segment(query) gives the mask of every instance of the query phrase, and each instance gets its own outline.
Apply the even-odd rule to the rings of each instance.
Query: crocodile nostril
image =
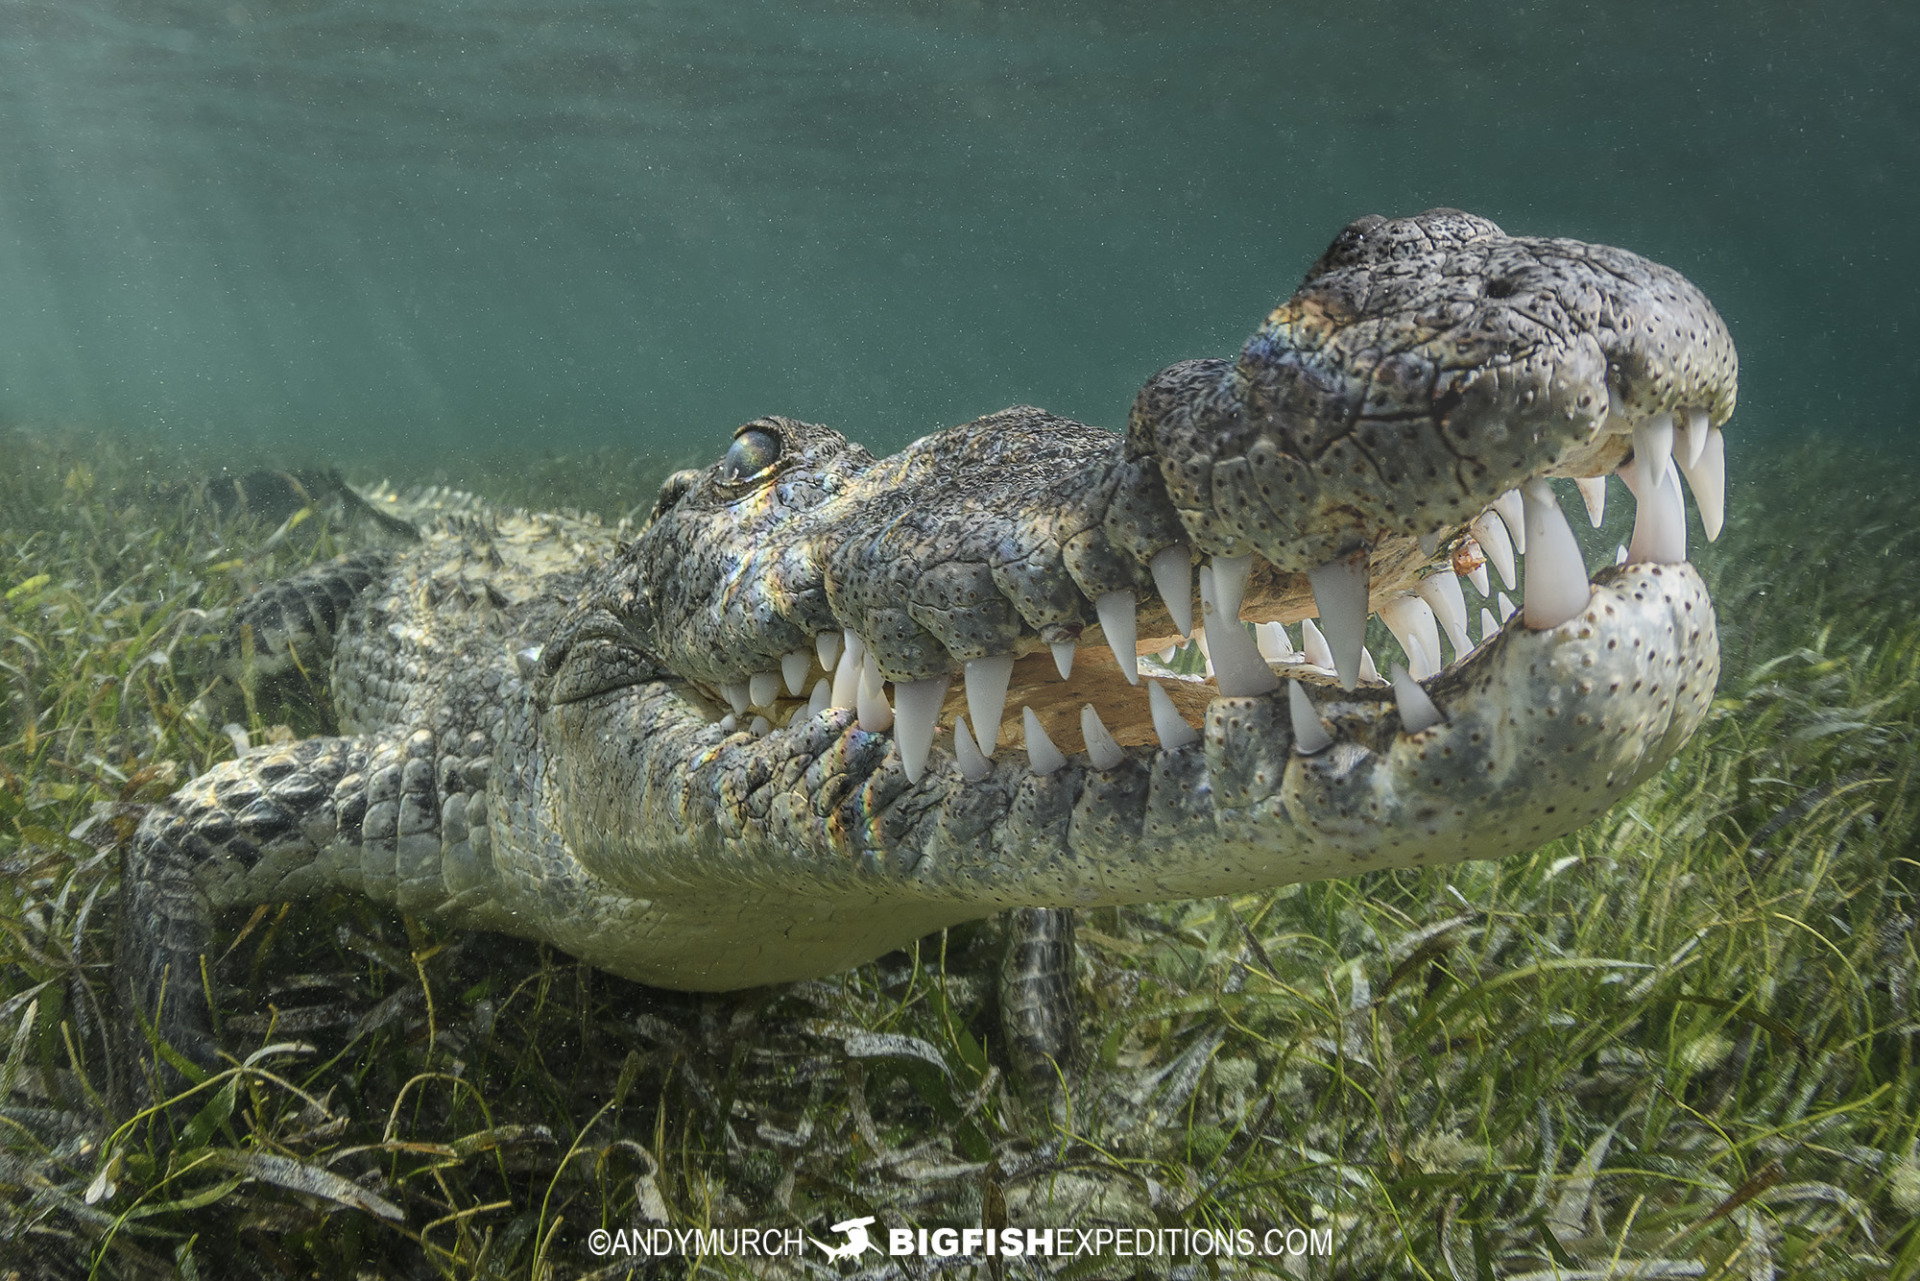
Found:
[[[1485,296],[1496,299],[1503,299],[1513,296],[1518,290],[1518,283],[1509,278],[1500,277],[1489,281],[1485,287]]]

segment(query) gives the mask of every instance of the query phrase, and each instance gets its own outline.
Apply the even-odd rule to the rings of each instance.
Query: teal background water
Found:
[[[698,451],[743,418],[776,410],[831,423],[881,449],[1018,400],[1117,427],[1140,381],[1175,358],[1230,353],[1351,217],[1456,204],[1523,231],[1619,243],[1678,267],[1703,286],[1728,318],[1744,356],[1740,431],[1899,435],[1917,398],[1914,191],[1920,168],[1920,11],[1910,4],[1661,3],[1396,5],[1365,0],[1271,4],[704,3],[693,0],[0,1],[0,423],[70,422],[348,459],[373,450],[431,456],[613,444]]]

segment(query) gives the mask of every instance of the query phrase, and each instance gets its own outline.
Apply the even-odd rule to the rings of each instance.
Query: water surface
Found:
[[[1117,427],[1139,382],[1175,358],[1229,354],[1350,217],[1453,204],[1522,231],[1617,242],[1679,267],[1725,312],[1744,356],[1741,432],[1896,432],[1916,395],[1913,200],[1920,151],[1919,10],[1896,4],[1699,3],[1394,5],[1382,2],[1055,4],[493,0],[9,1],[0,10],[0,421],[70,422],[349,459],[373,451],[440,465],[465,453],[632,445],[697,450],[746,417],[775,410],[831,423],[879,449],[1018,400]]]

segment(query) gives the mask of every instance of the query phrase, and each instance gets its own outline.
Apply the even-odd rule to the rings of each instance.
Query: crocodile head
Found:
[[[1720,427],[1735,406],[1736,357],[1723,321],[1679,274],[1624,251],[1566,240],[1510,237],[1485,219],[1439,210],[1351,224],[1233,360],[1193,360],[1162,371],[1139,393],[1124,437],[1020,407],[926,437],[882,460],[826,428],[775,417],[744,424],[718,463],[669,480],[643,533],[625,547],[544,652],[549,781],[568,796],[565,839],[586,866],[674,920],[683,945],[668,962],[575,949],[612,968],[670,986],[720,988],[828,972],[946,924],[1009,906],[1097,905],[1236,891],[1395,866],[1498,857],[1534,847],[1595,817],[1677,751],[1705,715],[1719,670],[1713,607],[1685,555],[1684,472],[1710,537],[1718,532],[1723,477]],[[1577,489],[1592,510],[1616,468],[1639,497],[1631,556],[1590,576],[1558,502]],[[1363,645],[1369,614],[1380,613],[1410,658],[1380,680]],[[1205,637],[1210,678],[1178,678],[1149,657],[1190,635]],[[1471,619],[1456,569],[1488,594],[1490,565],[1525,602]]]

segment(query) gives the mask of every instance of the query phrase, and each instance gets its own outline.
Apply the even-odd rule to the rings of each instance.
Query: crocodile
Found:
[[[217,911],[343,889],[468,927],[541,940],[615,975],[674,990],[723,991],[832,974],[948,926],[1012,909],[1030,926],[1008,971],[1010,1033],[1029,1051],[1065,1044],[1057,1012],[1071,909],[1233,893],[1379,869],[1511,856],[1586,824],[1675,754],[1706,715],[1719,671],[1713,603],[1687,557],[1683,475],[1707,536],[1718,535],[1738,363],[1725,323],[1679,273],[1617,248],[1508,234],[1478,216],[1445,209],[1348,225],[1234,358],[1183,361],[1146,383],[1121,434],[1020,406],[932,434],[880,460],[833,429],[773,415],[741,425],[712,466],[673,473],[638,528],[472,506],[421,523],[418,541],[316,567],[243,603],[229,652],[242,678],[324,669],[340,733],[262,747],[206,771],[148,814],[124,854],[117,983],[129,1013],[202,1064],[218,1058],[202,976]],[[1631,548],[1590,575],[1550,480],[1598,514],[1615,472],[1637,496]],[[1382,676],[1365,643],[1376,612],[1407,655]],[[1159,657],[1195,639],[1207,672],[1182,674]],[[1463,576],[1487,603],[1470,619]]]

